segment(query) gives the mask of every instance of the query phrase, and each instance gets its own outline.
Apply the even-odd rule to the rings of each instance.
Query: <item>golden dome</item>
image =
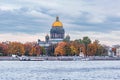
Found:
[[[57,15],[56,20],[52,25],[52,27],[63,27],[63,24],[59,21],[59,17]]]

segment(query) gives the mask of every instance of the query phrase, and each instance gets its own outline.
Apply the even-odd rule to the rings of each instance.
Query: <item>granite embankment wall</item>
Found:
[[[83,58],[78,56],[64,56],[54,57],[50,56],[49,57],[47,56],[46,56],[42,57],[44,56],[38,57],[28,56],[30,57],[28,57],[23,58],[28,60],[28,58],[31,60],[29,61],[44,61],[44,60],[48,61],[46,60],[51,61],[72,61],[83,60],[87,61],[86,60],[88,61],[97,60],[120,60],[120,57],[115,57],[101,56],[91,56]],[[0,56],[0,61],[19,61],[21,57],[18,57],[14,58],[10,56]]]

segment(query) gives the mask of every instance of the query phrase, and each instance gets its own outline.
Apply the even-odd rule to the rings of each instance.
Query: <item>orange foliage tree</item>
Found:
[[[36,47],[33,46],[30,51],[29,55],[32,56],[36,56]]]
[[[10,42],[8,45],[8,52],[10,55],[13,54],[20,55],[24,55],[25,51],[24,49],[24,45],[22,43],[18,42]]]
[[[54,55],[55,53],[56,57],[57,55],[61,55],[61,56],[65,55],[65,49],[64,49],[66,45],[66,42],[61,42],[59,43],[58,44],[58,45],[55,49]]]
[[[32,48],[36,43],[32,42],[27,42],[24,44],[25,54],[26,55],[30,55],[30,50],[31,52]]]
[[[65,55],[65,51],[63,47],[59,46],[57,48],[56,46],[55,53],[56,57],[58,55],[62,56]]]
[[[0,55],[3,56],[7,56],[8,54],[7,55],[8,51],[8,45],[3,43],[0,43]]]
[[[91,44],[88,45],[88,56],[94,56],[97,50],[97,49],[96,45],[95,45],[91,43]]]
[[[39,46],[40,45],[37,45],[33,46],[29,54],[32,56],[39,56],[45,54],[45,52],[44,48]]]

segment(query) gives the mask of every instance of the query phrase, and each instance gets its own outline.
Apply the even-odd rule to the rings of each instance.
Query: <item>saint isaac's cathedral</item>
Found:
[[[50,36],[47,34],[45,37],[45,41],[40,41],[42,40],[38,39],[38,44],[43,47],[47,48],[48,47],[52,44],[56,44],[63,41],[64,39],[68,39],[66,40],[70,41],[70,37],[68,34],[65,38],[65,30],[64,30],[62,22],[60,21],[58,16],[57,15],[56,20],[57,21],[53,22],[52,27],[50,30]]]

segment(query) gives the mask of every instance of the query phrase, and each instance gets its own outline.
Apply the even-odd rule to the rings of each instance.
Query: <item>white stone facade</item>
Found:
[[[117,48],[116,49],[116,56],[120,57],[120,47],[119,47]]]

